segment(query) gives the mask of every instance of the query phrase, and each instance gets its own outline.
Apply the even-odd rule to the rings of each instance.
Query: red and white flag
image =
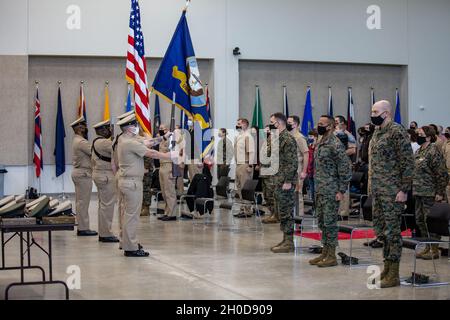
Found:
[[[38,92],[38,88],[36,88],[35,107],[35,118],[34,151],[33,161],[35,168],[36,177],[39,178],[41,174],[43,167],[42,154],[42,128],[41,123],[40,104]]]

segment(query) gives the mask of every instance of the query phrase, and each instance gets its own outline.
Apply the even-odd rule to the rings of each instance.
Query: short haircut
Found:
[[[437,141],[437,138],[436,133],[434,128],[430,125],[431,126],[424,126],[421,128],[424,132],[426,136],[426,137],[430,137],[430,141],[433,143]]]
[[[414,130],[416,129],[408,129],[407,131],[410,136],[410,141],[413,142],[417,142],[417,136],[418,136],[416,131]]]
[[[240,121],[244,123],[245,123],[248,127],[249,123],[248,119],[244,118],[239,118],[238,121]]]
[[[415,124],[416,127],[418,127],[418,123],[415,121],[411,121],[410,125],[411,124]]]
[[[327,118],[329,122],[329,124],[334,124],[334,120],[335,120],[332,116],[326,115],[321,115],[320,118]]]
[[[220,128],[220,131],[225,135],[227,135],[227,131],[226,128]]]
[[[297,125],[297,127],[300,123],[300,120],[298,116],[294,115],[293,116],[289,116],[288,118],[292,118],[293,120]]]
[[[340,123],[342,123],[346,125],[347,125],[347,121],[345,117],[341,115],[339,115],[334,118],[338,118]],[[333,120],[334,122],[334,119]]]
[[[429,124],[428,126],[433,128],[436,136],[438,133],[438,127],[434,124]]]
[[[287,120],[286,116],[282,113],[278,112],[271,115],[271,117],[273,117],[277,119],[279,121],[284,122],[282,123],[286,124]]]

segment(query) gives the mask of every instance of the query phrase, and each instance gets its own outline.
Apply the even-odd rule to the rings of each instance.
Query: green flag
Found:
[[[256,86],[255,95],[255,102],[252,121],[252,126],[256,126],[260,129],[263,129],[264,125],[263,124],[263,119],[261,105],[259,88],[260,87]]]

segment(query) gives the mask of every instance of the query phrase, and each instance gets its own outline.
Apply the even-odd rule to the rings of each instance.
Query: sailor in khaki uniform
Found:
[[[91,145],[87,139],[88,128],[84,117],[81,117],[74,121],[71,125],[75,133],[73,140],[72,147],[73,166],[72,177],[75,186],[76,206],[75,204],[78,227],[77,236],[96,236],[98,233],[89,229],[89,212],[88,212],[92,189],[92,178],[91,155]]]
[[[176,191],[175,189],[176,181],[172,175],[172,162],[169,158],[160,160],[160,165],[159,176],[162,195],[164,199],[165,203],[164,216],[157,218],[160,220],[165,221],[169,221],[176,220],[175,208],[177,203]],[[163,153],[169,152],[169,139],[166,139],[160,143],[159,147],[159,151]],[[160,136],[164,136],[168,131],[168,129],[165,125],[161,124],[159,130]]]
[[[170,158],[170,153],[164,154],[147,147],[143,139],[138,136],[140,130],[134,114],[121,120],[117,123],[123,132],[119,140],[117,148],[118,155],[119,169],[118,175],[119,179],[118,185],[123,198],[124,213],[122,237],[122,247],[124,251],[124,255],[130,257],[144,257],[149,256],[149,253],[143,250],[137,239],[137,228],[139,221],[139,216],[141,211],[143,191],[143,178],[145,170],[144,165],[144,156],[155,158]]]
[[[116,200],[115,183],[115,177],[111,166],[112,152],[111,128],[110,121],[106,120],[99,123],[93,126],[98,136],[92,143],[92,158],[93,172],[92,176],[98,191],[98,219],[99,241],[102,242],[119,242],[119,239],[115,237],[112,231],[112,225],[114,213],[114,209]]]

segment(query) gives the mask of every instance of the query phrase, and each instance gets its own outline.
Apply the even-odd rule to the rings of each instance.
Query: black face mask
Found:
[[[417,139],[417,143],[420,145],[422,145],[427,142],[426,139],[426,137],[420,136],[418,136]]]
[[[446,132],[448,133],[445,133],[445,137],[448,139],[450,139],[450,133]]]
[[[328,130],[327,131],[327,126],[318,126],[317,129],[319,135],[324,135]]]
[[[289,122],[286,126],[286,127],[288,131],[292,131],[293,129],[292,124],[289,124]]]
[[[236,130],[242,130],[242,127],[240,126],[236,126]]]
[[[381,116],[381,113],[379,116],[373,117],[372,115],[371,120],[371,121],[375,126],[379,126],[383,123],[385,119]]]
[[[411,131],[412,130],[416,130],[417,128],[413,126],[410,126]]]
[[[164,130],[159,130],[159,134],[161,137],[164,136],[165,132]]]
[[[277,129],[274,124],[269,124],[269,129],[272,130],[276,130]]]

